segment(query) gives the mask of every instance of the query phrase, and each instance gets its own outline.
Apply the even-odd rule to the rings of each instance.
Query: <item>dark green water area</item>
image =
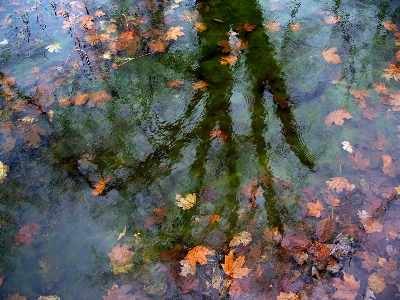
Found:
[[[129,299],[358,299],[394,299],[400,295],[400,8],[398,1],[338,0],[211,0],[65,1],[5,0],[0,3],[0,298],[10,300]]]

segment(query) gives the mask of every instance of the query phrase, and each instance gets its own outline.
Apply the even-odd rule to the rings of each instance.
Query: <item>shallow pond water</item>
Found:
[[[0,241],[0,289],[4,299],[386,299],[397,296],[400,285],[399,261],[400,241],[399,195],[400,191],[400,155],[398,147],[400,132],[400,9],[394,1],[289,1],[279,0],[185,1],[23,1],[13,0],[0,4]]]

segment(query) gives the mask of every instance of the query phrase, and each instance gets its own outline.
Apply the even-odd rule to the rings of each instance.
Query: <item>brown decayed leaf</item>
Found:
[[[232,251],[227,255],[225,255],[225,263],[221,265],[223,269],[226,274],[233,278],[241,278],[248,275],[251,271],[251,269],[246,268],[242,268],[242,267],[245,262],[245,257],[243,256],[239,256],[235,261],[234,256],[234,255]]]
[[[34,241],[34,237],[32,236],[39,234],[41,226],[38,223],[34,222],[30,222],[25,225],[21,227],[17,234],[14,237],[14,242],[17,247],[21,247],[21,243],[29,244],[33,242]]]
[[[331,63],[337,64],[341,63],[341,59],[339,55],[336,53],[337,49],[338,48],[334,47],[332,48],[331,48],[322,52],[322,55],[324,59],[328,62],[333,62]]]
[[[119,289],[118,285],[114,284],[107,292],[108,294],[102,296],[104,300],[134,300],[138,299],[138,298],[131,294],[128,294],[132,287],[129,285],[122,285]]]
[[[207,90],[207,86],[210,86],[204,81],[196,81],[198,82],[193,82],[192,85],[192,89],[195,90],[199,89],[204,92]]]
[[[282,236],[278,230],[278,227],[275,227],[270,230],[265,230],[264,233],[264,238],[267,242],[274,243],[278,243],[282,240]]]
[[[328,195],[325,199],[325,203],[329,205],[330,206],[332,206],[336,207],[340,206],[340,199],[338,199],[331,195]]]
[[[129,249],[133,246],[131,245],[125,244],[121,245],[123,246],[117,245],[112,249],[112,253],[108,253],[108,255],[111,261],[112,262],[116,264],[121,266],[126,265],[128,261],[132,259],[135,253]]]
[[[169,28],[166,34],[166,38],[167,40],[171,39],[176,40],[178,39],[178,36],[182,36],[185,34],[182,32],[183,28],[182,26],[175,26],[177,27],[173,27]]]
[[[190,250],[186,256],[185,259],[188,259],[192,267],[195,267],[197,262],[202,265],[207,264],[208,262],[206,256],[207,255],[213,255],[214,253],[214,251],[207,248],[203,246],[199,245]]]
[[[254,25],[249,24],[251,23],[245,22],[247,23],[242,24],[244,25],[238,26],[238,31],[243,32],[249,32],[253,31],[256,26]]]
[[[289,234],[284,236],[281,242],[281,246],[286,250],[292,252],[298,252],[307,249],[311,246],[312,242],[308,239],[303,238],[293,235]]]
[[[300,300],[300,298],[294,293],[290,291],[289,293],[280,292],[280,293],[276,298],[276,300]]]
[[[231,50],[232,49],[230,44],[228,40],[222,40],[217,42],[217,45],[223,49],[220,50],[224,53],[229,53]]]
[[[5,299],[6,300],[27,300],[27,297],[19,295],[19,293],[14,293],[16,294],[13,294]]]
[[[388,93],[388,89],[385,83],[381,82],[382,83],[373,83],[374,88],[376,92],[384,94],[387,94]]]
[[[341,17],[340,19],[340,16],[330,16],[326,18],[324,18],[323,22],[326,24],[331,25],[329,24],[334,24],[340,21]]]
[[[184,84],[184,81],[182,80],[178,80],[178,79],[176,80],[172,80],[167,82],[166,86],[169,88],[175,87],[179,87]]]
[[[365,219],[360,219],[360,221],[363,225],[366,233],[381,232],[382,232],[383,226],[379,221],[372,218],[363,218]]]
[[[312,259],[316,261],[320,261],[328,259],[330,256],[331,251],[332,249],[328,247],[324,244],[320,242],[316,241],[310,247],[308,251],[311,255],[312,253]]]
[[[96,183],[93,192],[92,190],[92,195],[97,196],[101,194],[105,188],[107,183],[112,179],[110,178],[105,178],[101,179]]]
[[[374,272],[368,278],[368,285],[375,293],[379,293],[383,291],[386,288],[385,279],[379,276],[378,273]]]
[[[156,52],[162,53],[166,51],[168,44],[164,41],[160,39],[157,39],[153,42],[149,42],[148,45],[151,50],[151,51]]]
[[[366,166],[367,168],[370,164],[369,159],[363,159],[361,152],[359,150],[355,150],[354,153],[354,155],[349,155],[348,157],[349,161],[354,169],[359,170],[366,170]]]
[[[365,119],[371,120],[375,119],[379,117],[374,108],[365,108],[363,111],[363,115]]]
[[[334,293],[333,297],[335,298],[351,300],[355,299],[357,295],[360,288],[360,281],[356,281],[353,275],[351,275],[345,272],[343,272],[343,276],[344,278],[343,282],[340,278],[334,278],[333,281],[333,286],[338,290]]]
[[[309,210],[309,214],[312,216],[316,216],[314,217],[319,218],[321,216],[321,212],[324,208],[321,202],[319,200],[315,203],[310,202],[306,204]]]
[[[41,140],[41,136],[47,136],[47,135],[46,131],[37,124],[35,123],[26,122],[22,122],[17,125],[16,131],[15,131],[18,136],[26,141],[31,148],[36,148]]]
[[[349,191],[353,190],[353,186],[351,185],[350,184],[346,178],[342,177],[335,177],[330,179],[332,180],[330,181],[326,181],[327,186],[328,184],[328,189],[332,189],[332,190],[336,189],[336,192],[339,193],[343,192],[343,190],[345,190]]]
[[[87,104],[89,107],[93,107],[96,105],[100,108],[104,108],[105,106],[105,102],[108,101],[112,101],[113,99],[106,91],[102,90],[90,94],[90,96],[89,100]]]
[[[268,30],[266,31],[273,32],[277,32],[281,30],[280,23],[281,22],[277,22],[269,21],[263,26]]]
[[[342,126],[344,123],[344,119],[350,119],[352,118],[351,114],[344,109],[338,109],[328,114],[325,119],[325,123],[329,126],[331,126],[333,122],[334,123],[337,125]]]
[[[384,258],[379,258],[378,264],[382,267],[376,271],[378,272],[379,276],[385,278],[387,284],[394,284],[398,283],[399,273],[397,260],[390,256],[389,261]]]
[[[363,252],[357,252],[356,255],[358,257],[362,259],[363,259],[362,266],[362,267],[370,272],[373,270],[378,268],[379,266],[379,256],[374,252],[368,253],[370,252],[365,251]]]
[[[381,156],[383,161],[383,164],[382,169],[383,173],[391,177],[395,177],[397,175],[398,171],[398,169],[394,163],[390,155],[389,155],[386,154]]]
[[[252,240],[252,236],[249,232],[245,231],[243,231],[233,237],[229,244],[229,247],[235,247],[241,245],[239,244],[243,244],[243,246],[247,246]]]
[[[333,238],[335,234],[336,230],[336,225],[333,219],[331,218],[327,218],[318,222],[316,226],[316,234],[318,238],[321,243],[325,242]]]

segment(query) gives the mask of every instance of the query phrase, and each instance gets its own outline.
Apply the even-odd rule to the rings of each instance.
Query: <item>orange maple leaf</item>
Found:
[[[245,22],[247,23],[242,24],[244,25],[238,26],[238,31],[243,32],[249,32],[253,31],[256,26],[254,25],[249,24],[251,23]]]
[[[387,21],[383,21],[382,24],[385,28],[386,29],[389,31],[395,30],[393,31],[398,31],[397,25],[391,21],[389,20]]]
[[[133,246],[131,245],[125,244],[121,246],[119,245],[118,245],[113,248],[111,253],[107,253],[111,261],[116,264],[121,266],[126,265],[129,260],[132,259],[135,253],[129,249]]]
[[[347,179],[342,177],[335,177],[330,179],[333,181],[326,181],[327,186],[328,184],[328,189],[336,189],[337,194],[338,193],[340,193],[344,190],[350,191],[353,190],[353,186],[349,183]]]
[[[228,64],[232,66],[237,60],[237,56],[233,55],[227,55],[229,56],[225,56],[220,59],[221,66],[222,65],[228,65]]]
[[[182,32],[183,28],[182,26],[175,26],[177,27],[173,27],[169,28],[166,34],[166,40],[173,39],[173,40],[177,40],[178,38],[178,36],[182,36],[185,34]]]
[[[359,150],[355,150],[354,155],[349,155],[348,158],[353,168],[357,170],[366,170],[366,166],[367,168],[370,164],[369,159],[363,159],[361,152]]]
[[[360,281],[356,281],[353,275],[351,275],[345,272],[343,272],[343,276],[344,278],[343,282],[340,278],[334,278],[333,281],[333,286],[338,290],[334,293],[333,298],[337,298],[351,300],[355,299],[357,295],[360,288]]]
[[[89,96],[89,94],[87,93],[82,94],[81,90],[80,92],[79,90],[71,99],[71,103],[73,103],[75,105],[83,105],[87,100]]]
[[[206,30],[207,28],[206,24],[203,22],[196,22],[195,25],[196,29],[201,32]]]
[[[352,118],[351,114],[344,109],[338,109],[328,114],[325,119],[325,123],[329,126],[331,126],[333,122],[334,123],[337,125],[342,126],[344,123],[344,119],[348,119]]]
[[[296,294],[291,291],[289,293],[281,292],[280,293],[276,298],[276,300],[298,300],[300,299]]]
[[[330,16],[326,18],[322,21],[326,24],[331,25],[329,24],[334,24],[340,21],[341,17],[340,19],[340,16]]]
[[[195,90],[199,89],[204,92],[207,90],[207,86],[210,86],[204,81],[200,81],[192,83],[192,89]]]
[[[245,257],[243,256],[239,256],[235,261],[234,259],[234,255],[232,251],[227,255],[225,255],[225,264],[221,264],[221,265],[223,269],[226,274],[233,278],[242,278],[243,276],[247,276],[252,270],[253,269],[243,268],[242,267],[245,262]]]
[[[312,216],[316,216],[314,217],[319,218],[321,216],[321,212],[324,208],[322,204],[318,199],[316,203],[309,202],[307,205],[307,206],[309,210],[309,214]]]
[[[195,267],[197,262],[203,265],[208,263],[206,256],[206,255],[210,255],[214,254],[214,251],[209,249],[205,247],[200,245],[201,246],[197,246],[190,250],[186,256],[185,259],[188,259],[191,266],[194,267]]]
[[[102,193],[105,188],[106,184],[112,179],[110,178],[104,178],[100,180],[96,183],[94,190],[92,191],[92,195],[96,196]]]
[[[87,104],[89,107],[93,107],[96,105],[100,108],[104,108],[105,106],[105,101],[112,101],[113,99],[106,91],[102,90],[99,91],[94,93],[92,93],[90,94],[90,98]]]
[[[328,62],[331,62],[335,64],[341,63],[341,59],[339,55],[336,53],[337,49],[338,48],[335,47],[331,48],[322,52],[322,55],[324,59]]]
[[[218,128],[211,130],[210,135],[212,137],[219,137],[219,140],[221,143],[225,141],[228,137],[228,135],[224,132],[223,132]]]

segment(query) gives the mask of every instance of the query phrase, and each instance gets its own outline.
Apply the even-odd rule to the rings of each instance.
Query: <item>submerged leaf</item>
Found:
[[[123,246],[118,245],[113,248],[111,253],[107,253],[111,261],[116,264],[121,266],[126,265],[129,260],[133,257],[135,253],[129,249],[133,246],[127,244],[121,245]]]
[[[239,244],[243,244],[243,246],[247,246],[252,240],[252,236],[249,232],[245,231],[243,231],[241,232],[235,236],[233,238],[230,242],[229,245],[229,247],[235,247],[241,245]]]
[[[343,272],[344,278],[343,282],[340,278],[334,278],[333,281],[333,286],[338,290],[334,293],[333,297],[335,298],[351,300],[355,299],[357,295],[360,288],[360,281],[356,281],[353,275],[351,275],[345,272]]]
[[[195,205],[196,201],[196,195],[194,192],[193,194],[189,194],[185,196],[187,197],[183,197],[179,194],[176,195],[175,199],[177,200],[176,203],[176,204],[184,210],[187,210],[191,208]]]
[[[332,48],[331,48],[322,52],[322,55],[324,59],[328,62],[333,62],[331,63],[337,64],[341,63],[341,59],[339,55],[336,53],[337,49],[338,48],[334,47]]]
[[[344,122],[344,119],[348,119],[352,118],[351,114],[344,109],[338,109],[328,114],[325,119],[325,123],[329,126],[331,126],[333,122],[334,123],[337,125],[342,126]]]
[[[110,178],[104,178],[100,180],[96,183],[94,190],[92,191],[92,195],[97,196],[102,193],[105,188],[106,184],[112,179]]]
[[[243,256],[239,256],[235,261],[234,259],[234,255],[232,251],[227,255],[225,255],[225,263],[221,265],[225,273],[230,276],[234,278],[243,278],[241,277],[246,276],[253,270],[246,268],[242,268],[242,267],[245,262],[245,257]]]
[[[60,52],[58,51],[61,50],[61,45],[60,47],[59,43],[53,43],[55,44],[48,45],[46,48],[50,53],[54,52],[58,53],[56,52]]]
[[[206,256],[206,255],[210,255],[214,254],[214,251],[209,249],[205,247],[200,245],[201,246],[197,246],[190,250],[186,256],[185,259],[189,260],[190,265],[194,268],[195,267],[197,262],[202,265],[207,264],[208,262]]]

